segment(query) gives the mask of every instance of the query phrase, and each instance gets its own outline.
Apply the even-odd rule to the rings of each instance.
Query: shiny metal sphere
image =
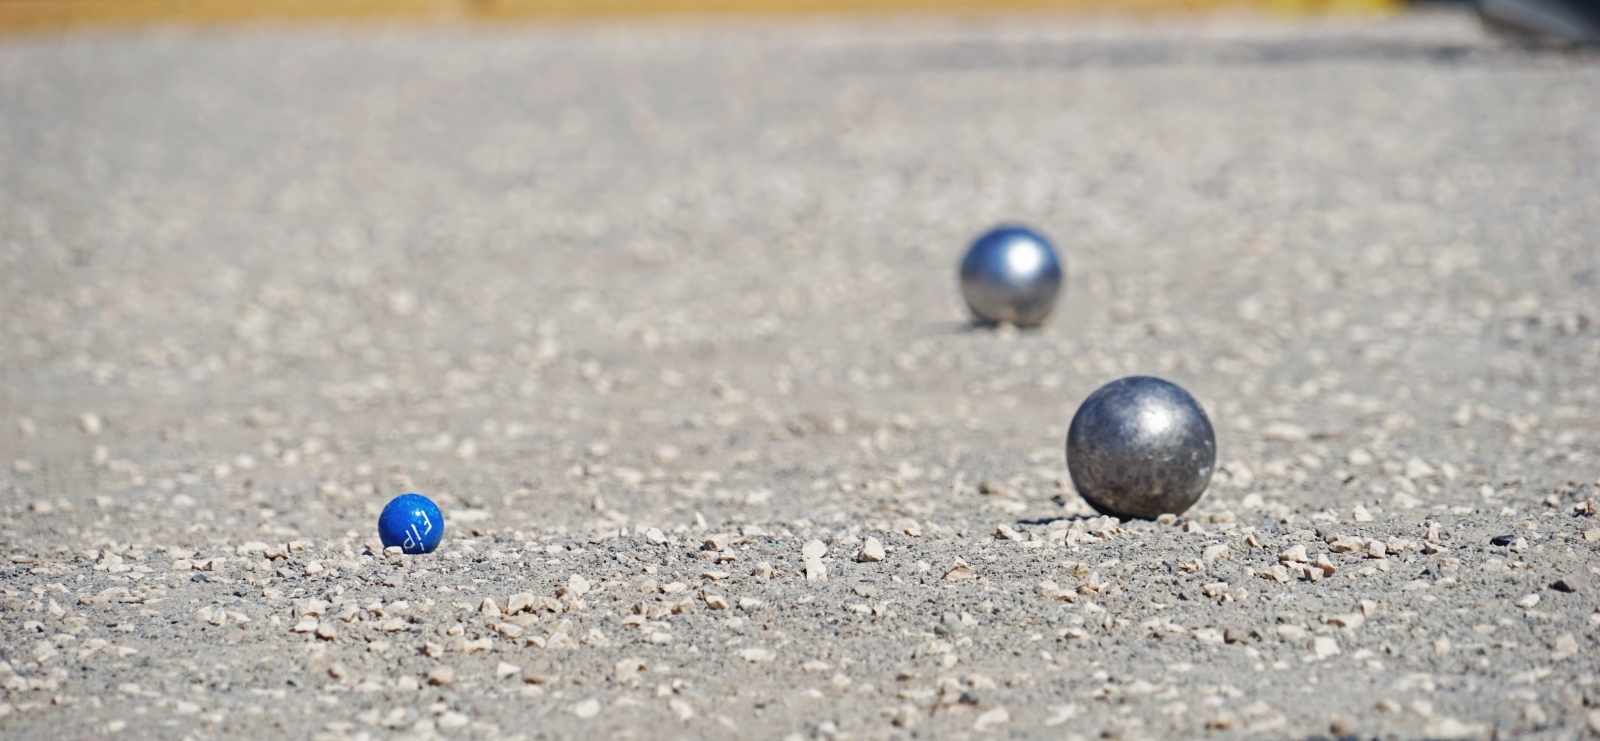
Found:
[[[1024,227],[1008,226],[997,228],[980,237],[967,252],[960,266],[960,279],[962,294],[978,321],[989,324],[1006,322],[1023,328],[1042,324],[1054,308],[1062,284],[1063,268],[1053,248],[1042,236]]]
[[[1181,514],[1202,497],[1212,475],[1216,458],[1215,434],[1208,417],[1192,396],[1179,386],[1158,378],[1135,376],[1114,381],[1099,388],[1084,401],[1073,418],[1066,440],[1066,458],[1071,477],[1081,496],[1099,512],[1121,518],[1153,519],[1164,513]]]

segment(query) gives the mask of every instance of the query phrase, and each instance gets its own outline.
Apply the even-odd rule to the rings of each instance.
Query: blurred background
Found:
[[[1449,8],[1475,11],[1486,27],[1497,34],[1562,43],[1592,44],[1600,40],[1600,0],[0,0],[0,35],[88,28],[324,21],[487,22],[597,18],[663,18],[675,16],[708,16],[974,14],[1028,11],[1122,16],[1240,12],[1292,17],[1386,15],[1419,8]]]
[[[489,20],[602,16],[657,15],[954,12],[1037,10],[1100,13],[1163,13],[1241,9],[1283,14],[1355,14],[1392,13],[1402,9],[1405,0],[0,0],[0,31],[11,32],[81,27],[153,24],[336,19]]]

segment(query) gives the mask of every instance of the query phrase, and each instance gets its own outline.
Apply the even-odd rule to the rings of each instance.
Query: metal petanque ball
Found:
[[[1153,519],[1164,513],[1181,514],[1201,498],[1213,473],[1216,455],[1214,430],[1205,412],[1189,393],[1175,384],[1153,377],[1131,376],[1106,384],[1089,396],[1078,409],[1067,433],[1066,456],[1071,478],[1080,495],[1099,512],[1121,518]]]
[[[1063,268],[1054,250],[1046,239],[1028,228],[1017,226],[1004,226],[992,230],[975,241],[964,257],[959,270],[962,295],[979,322],[991,324],[1005,322],[1024,328],[1042,324],[1054,308],[1062,284]]]
[[[412,492],[395,498],[386,505],[379,516],[378,527],[380,538],[385,548],[399,546],[407,554],[420,554],[432,552],[441,542],[444,530],[444,519],[438,506],[427,497]]]

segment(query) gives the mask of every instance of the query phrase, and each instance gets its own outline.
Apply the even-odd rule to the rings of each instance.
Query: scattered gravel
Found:
[[[216,30],[7,40],[0,62],[0,735],[44,737],[618,738],[1199,737],[1571,737],[1600,730],[1594,578],[1600,544],[1600,179],[1600,65],[1592,54],[1499,48],[1462,14],[1288,25],[1238,18],[1122,22],[1055,19],[419,29]],[[1074,493],[1063,462],[1064,427],[1086,393],[1133,373],[1164,375],[1194,392],[1218,428],[1219,467],[1205,498],[1184,516],[1129,523],[1095,515]],[[1072,266],[1064,304],[1041,331],[970,329],[953,273],[967,239],[1006,218],[1038,224]],[[445,543],[426,557],[381,547],[374,520],[387,499],[410,490],[432,496],[447,514]]]

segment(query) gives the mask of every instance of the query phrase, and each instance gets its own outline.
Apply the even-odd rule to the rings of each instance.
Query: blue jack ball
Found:
[[[1008,323],[1021,327],[1031,327],[1041,325],[1053,310],[1062,285],[1064,271],[1055,251],[1044,237],[1026,227],[1004,226],[992,230],[975,241],[964,257],[959,272],[962,294],[977,320],[987,324]]]
[[[439,546],[444,532],[444,519],[438,506],[427,497],[412,492],[395,498],[386,505],[379,517],[378,526],[379,534],[384,547],[401,547],[406,554],[420,554],[432,552]]]

